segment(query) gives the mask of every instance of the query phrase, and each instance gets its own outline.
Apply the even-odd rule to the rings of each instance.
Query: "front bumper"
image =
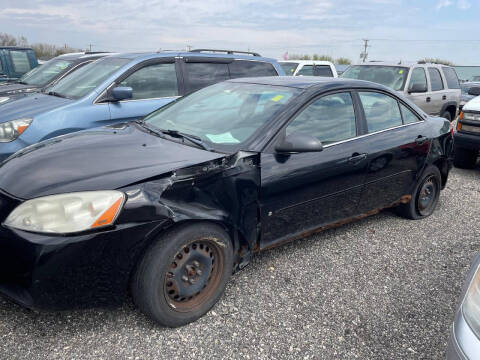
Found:
[[[480,150],[480,134],[476,135],[477,134],[471,134],[458,131],[454,133],[454,141],[455,147],[463,148],[467,149],[476,150]]]
[[[105,231],[72,236],[48,236],[0,227],[0,292],[24,306],[39,309],[61,309],[106,304],[122,303],[128,293],[130,277],[152,234],[161,223],[157,222],[120,225]]]
[[[477,359],[480,353],[480,341],[472,331],[464,318],[460,308],[456,315],[449,339],[447,351],[447,360],[470,360]]]

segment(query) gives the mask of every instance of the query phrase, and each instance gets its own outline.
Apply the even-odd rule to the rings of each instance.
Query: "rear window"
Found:
[[[431,90],[434,91],[439,91],[444,89],[444,85],[439,70],[435,68],[428,68],[428,71],[430,76],[431,86]]]
[[[10,55],[13,65],[14,71],[17,73],[25,73],[31,70],[31,66],[28,57],[27,53],[24,51],[20,51],[12,50],[11,52],[10,50]]]
[[[286,75],[292,76],[297,68],[299,64],[298,63],[290,62],[281,62],[280,65],[283,69]]]
[[[329,77],[333,77],[333,73],[332,72],[330,66],[326,65],[316,65],[314,75],[316,76]]]
[[[192,92],[202,88],[213,84],[219,82],[229,79],[229,74],[228,65],[224,63],[198,63],[187,63],[185,64],[187,72],[187,92]]]
[[[459,89],[460,87],[457,75],[454,69],[449,67],[443,67],[442,69],[445,76],[447,82],[448,88],[453,89]]]
[[[276,76],[278,75],[275,69],[272,64],[258,61],[237,60],[227,65],[229,69],[231,78],[253,77],[264,76]]]
[[[301,76],[299,75],[308,76],[313,76],[313,70],[314,66],[312,65],[304,65],[298,72],[296,75]]]

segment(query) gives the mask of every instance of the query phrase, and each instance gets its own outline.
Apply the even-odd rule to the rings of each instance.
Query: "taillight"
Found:
[[[462,120],[464,116],[463,110],[462,113],[461,111],[458,117],[459,120]]]
[[[450,123],[450,132],[453,137],[454,132],[454,128],[452,123]],[[457,124],[460,124],[458,122],[457,122]],[[458,129],[458,125],[457,125],[457,126]]]

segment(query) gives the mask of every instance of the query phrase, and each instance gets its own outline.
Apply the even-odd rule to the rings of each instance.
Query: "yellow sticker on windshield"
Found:
[[[404,70],[402,69],[400,70],[399,71],[398,73],[400,74],[403,74]]]
[[[277,95],[270,100],[277,102],[281,100],[281,98],[282,100],[284,96],[282,95]]]

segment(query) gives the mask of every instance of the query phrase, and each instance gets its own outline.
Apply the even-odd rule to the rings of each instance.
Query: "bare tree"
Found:
[[[0,45],[3,46],[17,46],[17,39],[11,35],[9,34],[4,33],[0,33]]]

